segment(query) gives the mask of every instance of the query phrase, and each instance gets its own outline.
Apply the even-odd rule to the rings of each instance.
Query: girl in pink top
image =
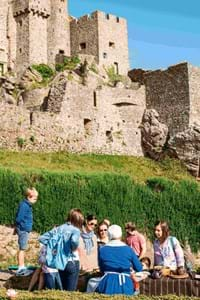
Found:
[[[145,237],[136,230],[136,227],[134,223],[130,222],[129,222],[125,224],[126,234],[126,244],[130,246],[134,251],[139,258],[141,258],[145,255],[146,249],[146,242]]]
[[[178,275],[182,275],[185,272],[184,267],[184,254],[179,242],[176,238],[169,235],[169,227],[166,221],[158,221],[155,225],[154,231],[156,238],[153,245],[154,251],[154,264],[155,266],[159,265],[160,266],[168,267],[172,270],[177,270]]]

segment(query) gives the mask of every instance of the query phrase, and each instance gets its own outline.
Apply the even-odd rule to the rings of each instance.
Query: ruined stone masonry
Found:
[[[200,69],[185,62],[172,66],[165,70],[157,70],[153,71],[138,69],[129,71],[128,50],[127,24],[125,19],[98,11],[76,19],[68,15],[67,0],[0,0],[0,148],[16,150],[45,151],[66,151],[80,153],[96,153],[119,154],[141,156],[146,155],[155,159],[160,159],[167,154],[182,160],[193,175],[200,177]],[[57,72],[48,85],[44,85],[41,75],[30,66],[43,63],[55,68],[56,62],[62,63],[63,57],[78,56],[82,62],[73,70],[69,71]],[[107,71],[110,66],[114,68],[115,74],[120,75],[111,83]]]

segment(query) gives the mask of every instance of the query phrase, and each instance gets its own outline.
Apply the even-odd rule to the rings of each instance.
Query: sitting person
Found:
[[[134,252],[131,248],[121,241],[122,235],[122,230],[120,226],[116,225],[111,225],[108,230],[109,239],[110,241],[104,246],[99,249],[99,264],[100,270],[104,276],[100,280],[96,289],[96,292],[112,295],[115,294],[119,294],[134,295],[134,288],[133,283],[131,279],[130,274],[131,266],[133,270],[138,272],[142,270],[142,266],[139,260]]]
[[[160,221],[156,222],[154,231],[156,238],[153,245],[154,253],[154,266],[160,266],[167,267],[174,271],[178,271],[177,272],[178,275],[182,275],[185,273],[184,266],[184,254],[179,242],[176,238],[169,235],[169,227],[166,221]]]
[[[94,270],[98,269],[98,261],[97,242],[97,238],[94,232],[94,230],[97,226],[97,220],[95,216],[93,215],[88,215],[85,220],[85,224],[82,229],[80,240],[80,244],[78,249],[80,257],[80,267],[81,271],[90,272]]]
[[[144,257],[140,259],[141,265],[142,263],[143,271],[149,271],[151,266],[151,261],[149,257]]]
[[[140,259],[145,255],[146,251],[146,241],[144,236],[136,230],[136,227],[134,223],[130,222],[129,222],[125,224],[126,234],[127,234],[126,239],[126,244],[130,246],[135,252],[136,254],[139,258]]]
[[[140,261],[142,265],[142,271],[140,272],[131,272],[131,278],[133,282],[135,290],[134,295],[138,295],[140,292],[140,286],[139,282],[142,280],[146,279],[149,275],[150,277],[150,272],[151,261],[149,257],[143,257]]]
[[[108,224],[106,222],[102,221],[99,225],[97,231],[97,240],[98,248],[102,247],[104,245],[109,241],[108,236]]]

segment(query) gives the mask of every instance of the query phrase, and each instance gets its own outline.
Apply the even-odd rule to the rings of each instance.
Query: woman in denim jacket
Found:
[[[64,290],[72,291],[76,290],[78,279],[80,266],[79,257],[77,249],[79,245],[80,235],[80,230],[83,224],[84,218],[82,212],[78,209],[72,209],[69,213],[67,220],[67,223],[57,227],[39,237],[39,242],[46,246],[46,252],[47,250],[46,259],[46,263],[45,263],[48,267],[58,269],[61,277],[62,285]]]

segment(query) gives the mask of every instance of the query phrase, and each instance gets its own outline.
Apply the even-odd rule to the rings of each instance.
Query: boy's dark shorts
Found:
[[[30,233],[26,231],[22,231],[18,228],[16,228],[17,233],[18,237],[18,240],[19,250],[26,250],[28,245],[29,234]]]

